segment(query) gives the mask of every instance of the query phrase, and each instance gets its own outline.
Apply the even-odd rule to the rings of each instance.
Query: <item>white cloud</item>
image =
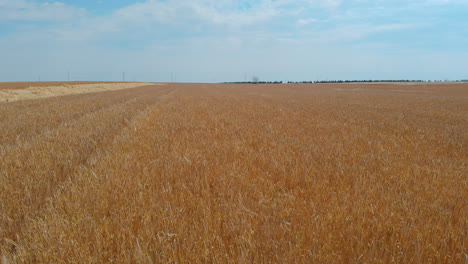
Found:
[[[303,26],[316,22],[317,22],[317,19],[309,18],[305,19],[298,19],[297,22],[298,25]]]
[[[330,8],[336,8],[340,6],[342,1],[340,0],[310,0],[311,3],[319,2],[319,4],[325,7]]]
[[[29,72],[34,79],[39,75],[61,78],[66,75],[65,67],[80,76],[72,79],[119,79],[122,71],[135,75],[140,80],[168,80],[171,71],[180,73],[178,80],[195,81],[225,81],[242,79],[246,72],[254,72],[264,79],[277,79],[360,78],[355,72],[365,73],[362,78],[370,78],[366,74],[374,69],[374,65],[387,61],[394,61],[394,67],[388,67],[388,72],[405,64],[407,55],[400,52],[409,42],[405,39],[396,39],[390,34],[409,29],[416,31],[426,26],[420,26],[421,21],[426,22],[427,18],[415,13],[414,17],[400,16],[402,9],[419,10],[422,5],[438,0],[415,0],[417,5],[399,0],[392,1],[350,0],[350,6],[339,0],[189,0],[145,1],[133,4],[104,15],[94,16],[84,10],[69,6],[59,2],[40,3],[30,0],[0,0],[0,23],[9,20],[15,28],[15,21],[28,21],[32,23],[20,23],[21,31],[10,30],[0,38],[0,75],[0,81],[7,77],[19,80]],[[461,26],[452,30],[459,34]],[[33,23],[36,21],[48,21],[52,23]],[[369,38],[375,34],[383,34],[376,38]],[[375,51],[369,50],[370,41]],[[388,55],[392,51],[396,56]],[[421,55],[430,56],[430,52]],[[466,54],[459,58],[468,58]]]
[[[235,27],[250,26],[271,19],[280,13],[280,7],[284,0],[276,1],[261,1],[257,3],[246,1],[235,1],[229,0],[219,1],[209,0],[181,1],[171,0],[163,2],[149,0],[145,2],[136,4],[120,9],[114,13],[111,19],[124,19],[130,22],[135,22],[143,20],[147,22],[152,21],[171,24],[178,24],[190,21],[196,21],[210,24]]]
[[[111,34],[131,33],[148,31],[154,35],[167,31],[169,27],[176,28],[181,32],[200,31],[204,34],[215,29],[225,32],[232,30],[243,30],[270,22],[287,12],[281,8],[291,0],[265,0],[254,4],[250,1],[216,0],[203,0],[183,1],[169,0],[164,2],[149,0],[145,2],[138,3],[116,10],[109,15],[97,17],[89,17],[71,26],[58,27],[53,30],[60,40],[65,40],[82,42]],[[228,31],[223,31],[224,27]]]
[[[85,10],[66,5],[60,2],[54,2],[38,3],[22,0],[9,1],[5,0],[0,0],[0,21],[61,21],[75,19],[85,15]]]
[[[323,30],[319,31],[313,33],[310,39],[317,43],[328,43],[335,42],[335,43],[355,41],[362,39],[368,36],[373,34],[382,33],[388,31],[393,31],[402,30],[414,27],[414,25],[406,24],[382,24],[378,25],[368,24],[351,24],[349,25],[341,26]]]
[[[272,18],[279,14],[279,10],[275,9],[274,7],[262,5],[255,8],[251,10],[245,10],[227,11],[211,6],[196,5],[192,5],[192,8],[195,12],[198,18],[206,22],[216,25],[223,25],[233,27],[237,27],[250,26],[262,22],[267,21]]]

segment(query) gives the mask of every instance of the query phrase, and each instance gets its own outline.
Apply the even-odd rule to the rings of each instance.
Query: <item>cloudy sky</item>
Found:
[[[211,82],[242,81],[255,75],[264,80],[389,79],[468,79],[468,0],[251,0],[142,0],[138,1],[122,0],[63,0],[55,1],[33,0],[0,0],[0,81],[68,80],[68,72],[71,80],[120,81],[125,71],[126,80],[147,81]]]

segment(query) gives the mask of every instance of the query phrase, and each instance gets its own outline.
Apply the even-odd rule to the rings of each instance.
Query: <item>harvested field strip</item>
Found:
[[[77,81],[72,81],[68,82],[0,82],[0,90],[24,89],[31,87],[47,87],[56,86],[75,85],[87,84],[112,83],[123,83],[121,82],[97,82],[81,81],[83,82]]]
[[[130,100],[137,97],[144,97],[147,92],[155,87],[130,89],[111,92],[104,92],[95,94],[73,95],[57,98],[52,98],[27,102],[39,102],[35,104],[23,104],[27,101],[0,104],[0,124],[3,132],[0,136],[0,146],[6,147],[15,144],[28,141],[44,132],[49,132],[64,123],[79,119],[83,115],[98,111],[105,108],[114,106],[115,104]]]
[[[67,95],[72,94],[78,94],[98,92],[124,89],[140,87],[150,85],[146,83],[94,83],[92,84],[67,84],[59,86],[48,86],[30,87],[23,89],[4,89],[0,90],[0,102],[4,101],[9,102],[32,99],[37,99],[44,98]]]
[[[0,208],[2,212],[0,237],[15,239],[15,235],[20,232],[25,219],[33,218],[44,206],[47,198],[53,193],[56,188],[68,178],[72,177],[76,170],[82,166],[95,162],[91,157],[99,152],[104,151],[107,145],[111,143],[114,138],[130,121],[137,113],[158,102],[158,98],[169,91],[165,89],[147,89],[144,94],[103,109],[86,114],[77,120],[72,120],[61,125],[56,129],[47,132],[29,142],[19,145],[14,149],[0,155],[0,167],[2,182],[0,191],[2,200]]]
[[[29,114],[40,115],[49,114],[50,111],[60,111],[60,107],[66,109],[67,107],[74,106],[81,104],[91,104],[97,100],[102,100],[103,96],[96,96],[97,94],[102,95],[107,95],[111,97],[118,97],[123,98],[136,92],[130,89],[116,91],[116,95],[111,91],[96,93],[81,94],[47,98],[39,100],[25,100],[7,103],[8,102],[0,102],[0,122],[7,120],[11,121],[13,120],[17,120],[18,117],[27,119]],[[24,110],[27,109],[34,109],[39,113],[29,113]],[[15,115],[16,111],[20,113],[20,115]],[[75,111],[79,111],[78,107],[76,107]]]

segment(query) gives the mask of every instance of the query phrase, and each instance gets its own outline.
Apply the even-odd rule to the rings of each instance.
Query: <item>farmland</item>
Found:
[[[468,161],[468,83],[413,84],[300,84],[264,85],[245,84],[169,84],[85,93],[0,103],[0,258],[3,263],[371,263],[466,263],[468,251],[467,165]],[[21,85],[9,85],[17,90],[26,89]],[[0,89],[9,89],[6,83]]]

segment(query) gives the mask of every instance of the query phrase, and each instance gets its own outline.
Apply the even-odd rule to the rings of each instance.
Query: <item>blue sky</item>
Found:
[[[122,79],[122,72],[126,73],[127,80],[148,81],[170,81],[172,76],[177,76],[177,82],[207,82],[240,81],[255,75],[262,80],[281,80],[285,81],[347,79],[468,79],[468,0],[415,0],[411,1],[393,0],[213,0],[172,0],[158,1],[102,0],[98,1],[78,0],[46,1],[40,0],[0,0],[0,81],[60,80],[67,80],[69,71],[72,80],[91,80],[116,81]]]

